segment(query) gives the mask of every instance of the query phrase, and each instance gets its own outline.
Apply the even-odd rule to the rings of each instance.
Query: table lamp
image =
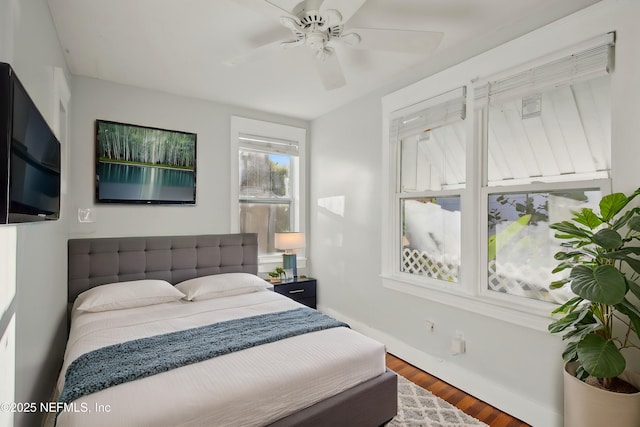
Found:
[[[298,232],[285,232],[281,233],[275,233],[275,248],[286,250],[283,254],[283,268],[286,270],[292,270],[292,275],[295,279],[297,276],[297,265],[295,248],[296,249],[305,247],[305,240],[304,233]]]

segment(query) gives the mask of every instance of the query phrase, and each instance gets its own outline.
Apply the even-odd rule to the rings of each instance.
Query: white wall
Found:
[[[57,91],[54,85],[54,67],[60,68],[71,83],[71,94],[69,139],[63,142],[63,163],[68,160],[69,168],[63,171],[62,219],[55,222],[7,226],[0,236],[1,253],[14,254],[15,260],[6,259],[16,270],[15,299],[7,292],[0,304],[3,309],[0,334],[11,350],[1,354],[1,360],[16,364],[1,371],[14,372],[15,384],[10,376],[2,375],[0,396],[13,396],[16,402],[37,402],[49,400],[61,364],[66,338],[66,241],[68,237],[149,235],[204,233],[223,233],[229,231],[229,119],[232,114],[308,128],[308,122],[192,99],[76,77],[70,80],[49,11],[46,0],[0,0],[0,61],[9,62],[52,128]],[[198,203],[196,207],[101,206],[96,209],[97,221],[92,224],[78,224],[77,207],[93,207],[94,163],[94,123],[97,118],[196,132],[198,136]],[[40,423],[41,414],[15,414],[15,426],[34,426]],[[15,311],[15,335],[11,320]],[[13,289],[12,284],[3,284],[3,288]],[[10,425],[11,421],[5,417],[1,421]]]
[[[196,99],[176,96],[160,92],[116,84],[88,78],[74,76],[72,82],[73,102],[71,136],[74,144],[71,152],[70,209],[72,213],[69,228],[71,237],[89,237],[196,234],[209,233],[228,233],[230,229],[230,115],[235,115],[306,128],[310,127],[308,122]],[[197,204],[193,206],[108,205],[94,203],[95,167],[95,119],[102,119],[125,123],[197,133]],[[96,213],[96,223],[78,223],[77,218],[77,208],[93,208]]]
[[[4,232],[0,234],[0,245],[7,246],[3,250],[15,254],[16,283],[15,312],[15,393],[14,398],[16,402],[33,402],[49,399],[54,380],[61,363],[66,335],[65,314],[66,302],[66,230],[62,221],[46,223],[5,226],[14,229],[15,233]],[[28,92],[52,128],[54,102],[54,67],[58,67],[67,72],[55,29],[45,0],[0,0],[0,61],[10,63]],[[33,426],[39,424],[39,414],[15,414],[15,425]],[[12,360],[4,356],[4,360]],[[6,386],[4,377],[2,383]]]
[[[308,122],[74,76],[71,80],[71,123],[68,153],[71,167],[67,179],[68,196],[63,199],[63,220],[53,223],[14,226],[17,244],[0,235],[0,246],[16,253],[16,339],[15,400],[23,402],[46,400],[59,366],[65,339],[64,312],[66,305],[66,236],[78,237],[207,233],[227,232],[229,228],[229,116],[237,115],[308,128]],[[319,304],[343,318],[353,319],[355,326],[381,338],[397,354],[463,387],[484,381],[492,396],[513,395],[507,410],[526,419],[532,411],[523,402],[552,414],[560,412],[559,342],[547,335],[382,288],[380,279],[381,179],[381,95],[378,91],[313,122],[310,147],[311,168],[310,235],[313,274],[319,279]],[[120,206],[94,206],[94,123],[97,118],[198,133],[198,203],[196,207]],[[634,82],[640,72],[636,41],[640,39],[635,21],[640,14],[637,0],[604,1],[606,8],[579,14],[565,21],[562,32],[577,33],[610,25],[619,32],[615,93],[628,95],[614,106],[614,132],[613,175],[615,190],[628,191],[638,186],[640,169],[635,166],[640,150],[636,135],[640,135],[640,85]],[[53,67],[66,68],[45,0],[0,0],[0,60],[11,63],[46,118],[52,118],[53,92]],[[457,330],[464,330],[469,352],[454,358],[448,354],[448,339]],[[78,224],[76,214],[78,207],[95,207],[98,221],[91,224]],[[18,414],[15,425],[37,425],[35,419]],[[438,326],[434,333],[426,334],[424,319],[434,320]]]
[[[0,335],[0,372],[0,402],[15,402],[15,336],[16,332],[15,325],[16,245],[16,227],[0,227]],[[0,427],[13,426],[14,417],[13,413],[0,411]]]
[[[390,351],[510,413],[534,425],[545,426],[562,425],[561,343],[559,337],[384,288],[380,279],[381,181],[382,155],[381,90],[313,121],[312,125],[310,218],[313,261],[312,274],[319,279],[319,308],[351,322],[353,326],[381,339]],[[470,60],[480,73],[500,62],[501,55],[531,55],[533,50],[552,51],[560,39],[567,44],[571,38],[578,41],[613,30],[617,30],[616,69],[612,78],[613,104],[613,190],[628,192],[640,186],[640,170],[636,164],[640,156],[637,137],[640,133],[640,84],[636,83],[640,70],[639,31],[640,3],[635,0],[605,0],[596,5],[527,35],[509,44]],[[405,90],[414,94],[413,103],[456,86],[449,79],[462,68],[470,80],[474,74],[463,63],[433,77],[417,83]],[[449,350],[450,339],[459,331],[464,332],[468,351],[464,355],[452,356]],[[427,319],[436,323],[435,331],[430,333],[424,323]]]

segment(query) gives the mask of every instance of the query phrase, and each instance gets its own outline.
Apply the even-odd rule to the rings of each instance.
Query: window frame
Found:
[[[492,317],[535,330],[546,331],[552,310],[558,305],[552,303],[489,290],[487,285],[488,225],[488,194],[511,192],[524,188],[528,191],[549,191],[567,189],[598,188],[603,196],[611,192],[611,171],[607,178],[562,181],[521,186],[487,186],[487,155],[486,108],[476,108],[476,89],[492,80],[509,76],[536,66],[544,65],[592,46],[605,38],[601,35],[550,53],[546,51],[530,55],[538,59],[521,62],[523,55],[513,57],[496,65],[485,66],[485,74],[491,78],[479,79],[475,71],[465,70],[465,66],[472,68],[475,58],[383,98],[382,148],[383,198],[382,231],[382,263],[380,276],[384,287],[468,311]],[[397,259],[400,249],[401,218],[397,194],[399,182],[399,145],[390,137],[391,121],[400,114],[419,105],[434,94],[441,93],[442,87],[451,85],[455,82],[457,87],[468,85],[467,95],[466,186],[459,194],[461,199],[462,235],[459,287],[444,287],[441,281],[400,273]]]
[[[239,160],[240,146],[239,139],[241,135],[251,135],[276,140],[286,140],[296,142],[298,146],[298,170],[297,179],[293,180],[291,189],[290,208],[292,212],[291,225],[292,231],[306,232],[306,182],[307,178],[306,165],[306,129],[277,123],[231,115],[230,126],[230,178],[230,229],[232,233],[240,233],[240,215]],[[258,264],[258,272],[267,272],[282,264],[282,255],[278,253],[259,255]],[[305,268],[307,263],[306,248],[297,250],[299,268]],[[258,203],[261,201],[257,200],[252,203]]]
[[[416,276],[436,287],[443,286],[443,283],[452,283],[429,276],[416,275],[411,273],[402,271],[402,255],[403,251],[402,240],[403,235],[402,206],[402,200],[421,198],[459,197],[461,205],[466,186],[466,178],[464,183],[452,185],[445,185],[439,190],[428,189],[413,191],[404,191],[402,184],[402,159],[403,139],[400,135],[400,129],[404,118],[410,117],[409,122],[415,120],[417,114],[438,112],[430,117],[436,121],[422,121],[424,126],[428,126],[434,129],[450,125],[459,121],[466,127],[468,108],[466,104],[467,96],[467,87],[463,85],[441,93],[414,105],[394,112],[389,119],[390,125],[389,137],[391,144],[395,146],[395,162],[394,205],[397,213],[396,226],[396,232],[394,239],[396,250],[396,258],[394,270],[396,274],[409,277]],[[460,254],[460,265],[458,271],[458,280],[451,285],[455,287],[461,284],[461,274],[462,254]],[[467,140],[469,136],[466,132],[464,144],[467,147]],[[391,138],[391,128],[393,128],[395,135]],[[414,130],[410,135],[417,135]]]

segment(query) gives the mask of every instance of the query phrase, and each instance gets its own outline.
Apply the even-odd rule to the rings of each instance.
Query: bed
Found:
[[[385,350],[383,345],[350,329],[323,315],[269,289],[257,275],[257,234],[217,235],[71,239],[68,244],[69,275],[70,333],[57,391],[64,405],[56,417],[58,427],[118,425],[135,426],[380,426],[394,418],[397,408],[397,376],[385,368]],[[183,356],[190,360],[186,365],[136,377],[78,396],[68,391],[79,389],[70,381],[77,377],[81,382],[110,363],[115,364],[130,377],[129,366],[137,368],[141,343],[156,351],[157,365]],[[136,294],[167,281],[181,295],[138,306],[119,299],[105,301],[104,289],[116,290],[117,298],[135,288]],[[222,326],[247,333],[232,334],[263,343],[255,346],[233,343],[240,350],[232,352],[222,348],[222,339],[214,338],[215,345],[198,345],[190,331],[203,330],[217,334]],[[196,358],[200,351],[218,351],[217,357]],[[263,329],[265,334],[283,335],[272,341],[262,341]],[[104,355],[99,363],[93,357],[104,350],[117,352]],[[189,343],[192,347],[174,350],[177,343]],[[312,321],[326,322],[328,327],[316,328]],[[155,339],[163,340],[168,347],[156,347]],[[132,349],[126,357],[123,348]],[[102,376],[95,384],[104,382]]]

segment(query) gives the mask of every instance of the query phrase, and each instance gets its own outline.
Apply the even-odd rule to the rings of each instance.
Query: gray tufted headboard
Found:
[[[102,284],[124,281],[146,279],[160,279],[175,284],[188,279],[201,276],[232,272],[244,272],[257,274],[258,249],[257,234],[228,234],[222,235],[168,236],[107,238],[72,239],[68,241],[68,302],[72,303],[81,292]]]

